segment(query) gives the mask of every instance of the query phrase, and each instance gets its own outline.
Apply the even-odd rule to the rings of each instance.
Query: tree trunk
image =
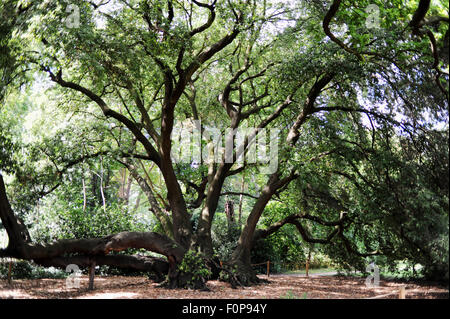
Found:
[[[83,212],[87,211],[86,210],[87,203],[86,186],[85,181],[84,174],[83,172],[82,181],[83,197]]]
[[[203,207],[198,225],[196,244],[199,247],[200,251],[204,253],[206,257],[210,258],[213,256],[213,252],[211,232],[211,226],[218,204],[222,187],[228,172],[232,165],[229,163],[222,163],[215,174],[211,176],[208,188],[207,189],[207,194],[204,207]]]
[[[94,284],[95,274],[95,270],[96,264],[94,260],[90,265],[89,268],[89,283],[88,290],[94,290]]]
[[[309,275],[309,269],[311,257],[311,247],[310,249],[309,247],[308,252],[306,263],[306,277],[310,276]]]
[[[167,189],[167,199],[169,203],[172,214],[173,234],[176,242],[186,249],[190,248],[192,235],[192,226],[184,197],[177,179],[170,162],[170,148],[169,151],[169,156],[167,160],[162,156],[163,159],[160,167]]]
[[[264,209],[272,194],[270,187],[266,186],[261,193],[250,214],[245,225],[238,242],[238,245],[232,255],[231,264],[237,267],[237,276],[242,284],[246,285],[259,282],[259,280],[251,266],[251,250],[253,243],[253,238],[257,223]]]
[[[225,213],[227,217],[227,224],[229,232],[235,225],[234,210],[234,202],[228,199],[227,199],[225,203]]]
[[[256,226],[268,202],[276,191],[294,179],[296,175],[292,173],[288,176],[280,180],[278,171],[271,175],[261,192],[260,195],[255,203],[243,229],[236,248],[232,255],[231,262],[233,265],[237,267],[239,279],[246,284],[258,283],[260,281],[256,275],[255,271],[251,267],[251,249],[254,243]]]
[[[98,194],[98,187],[97,189],[98,181],[98,176],[93,172],[91,172],[91,191],[93,198],[93,202],[89,203],[91,207],[95,207],[97,205],[97,201],[99,197]]]
[[[19,250],[23,245],[31,240],[27,228],[13,212],[7,197],[5,186],[2,176],[0,172],[0,218],[9,238],[8,249],[13,250]]]

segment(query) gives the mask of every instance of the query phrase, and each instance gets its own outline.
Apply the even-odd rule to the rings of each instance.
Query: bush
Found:
[[[180,273],[180,277],[191,277],[187,282],[187,288],[197,288],[199,283],[202,283],[210,277],[212,273],[205,265],[205,261],[201,253],[190,250],[184,255],[182,262],[178,265],[178,269]]]
[[[28,261],[20,260],[18,261],[13,261],[11,269],[11,277],[14,279],[32,279],[51,278],[58,279],[62,278],[66,278],[68,274],[62,270],[56,269],[52,267],[46,268],[40,266]],[[9,261],[5,259],[6,260],[0,261],[0,279],[8,279]]]

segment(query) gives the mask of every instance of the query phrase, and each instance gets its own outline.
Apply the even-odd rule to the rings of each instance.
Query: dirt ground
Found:
[[[398,298],[400,287],[405,285],[406,291],[406,298],[421,299],[434,299],[449,298],[449,288],[426,283],[405,283],[381,280],[379,287],[373,288],[366,287],[364,278],[360,278],[337,276],[325,276],[313,275],[309,277],[294,275],[274,275],[269,278],[269,282],[255,286],[236,289],[232,289],[229,284],[217,281],[208,281],[210,292],[178,289],[174,290],[159,288],[157,284],[144,277],[128,277],[116,276],[95,278],[95,288],[92,292],[87,290],[88,280],[87,276],[82,276],[80,282],[80,288],[66,288],[66,280],[59,279],[14,280],[10,286],[6,280],[0,280],[0,298],[52,299],[69,298],[94,299],[227,299],[334,299],[388,298]],[[267,279],[266,275],[260,278]]]

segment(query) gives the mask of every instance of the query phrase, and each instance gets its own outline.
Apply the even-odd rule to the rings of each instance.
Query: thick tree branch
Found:
[[[297,117],[295,122],[289,131],[287,139],[287,143],[290,145],[294,145],[298,139],[300,135],[299,130],[302,125],[306,120],[309,115],[314,111],[314,105],[323,88],[329,83],[331,82],[335,75],[334,73],[328,73],[323,76],[312,86],[304,103],[303,109],[301,113]]]
[[[246,196],[251,198],[258,199],[258,197],[248,193],[242,192],[234,192],[228,191],[230,192],[224,192],[219,195],[221,196],[234,195],[238,196],[243,195],[241,196]]]
[[[35,259],[34,262],[45,267],[56,267],[65,269],[69,265],[74,264],[82,268],[89,267],[94,261],[96,265],[105,265],[119,268],[132,269],[139,271],[152,272],[156,274],[156,281],[159,282],[163,281],[169,270],[169,263],[165,260],[160,258],[134,255],[121,255],[92,256],[84,255],[79,255],[67,257],[56,257],[40,259]]]
[[[329,25],[331,21],[336,14],[339,8],[341,1],[342,0],[335,0],[328,11],[323,20],[323,28],[325,33],[331,40],[337,44],[346,51],[356,56],[359,60],[363,60],[362,56],[356,51],[346,45],[334,35],[331,31],[329,27]]]
[[[343,225],[345,218],[345,214],[341,214],[341,216],[338,220],[334,221],[325,221],[318,217],[307,214],[292,214],[281,220],[269,226],[265,229],[259,229],[255,230],[253,238],[253,245],[258,239],[266,238],[272,234],[276,232],[282,227],[287,224],[291,224],[295,226],[300,233],[304,241],[311,243],[316,243],[327,244],[331,242],[331,241],[339,231],[339,228],[335,226]],[[325,226],[336,227],[328,235],[325,239],[313,238],[300,222],[299,219],[307,219],[315,222]]]
[[[190,31],[190,37],[192,37],[197,34],[202,32],[209,28],[213,23],[215,19],[216,15],[215,10],[215,5],[217,1],[218,0],[214,0],[212,4],[211,5],[205,4],[195,0],[191,1],[200,7],[206,8],[210,11],[209,14],[208,20],[202,25]]]
[[[85,95],[99,106],[106,117],[111,117],[115,119],[125,125],[133,134],[137,139],[143,145],[152,161],[160,167],[161,160],[159,155],[150,142],[143,134],[136,124],[132,121],[123,115],[109,108],[103,99],[90,90],[80,85],[73,82],[63,80],[61,71],[60,70],[56,76],[49,68],[45,67],[43,69],[49,74],[52,81],[57,83],[63,87],[72,89],[81,93]]]
[[[413,29],[413,33],[417,34],[421,26],[421,24],[426,15],[428,11],[430,6],[431,0],[420,0],[419,3],[418,7],[409,23],[409,26]]]

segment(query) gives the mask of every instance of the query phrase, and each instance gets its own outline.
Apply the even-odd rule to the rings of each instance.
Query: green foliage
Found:
[[[221,261],[228,261],[231,259],[231,255],[236,247],[241,231],[241,227],[236,223],[229,225],[226,218],[225,214],[221,213],[217,213],[215,216],[215,220],[212,229],[212,238],[213,246],[215,254],[219,259]]]
[[[367,138],[368,134],[358,136],[349,131],[342,131],[346,135],[330,136],[330,141],[338,141],[339,151],[329,156],[322,175],[304,178],[306,185],[298,184],[305,202],[304,209],[323,216],[327,213],[335,215],[333,207],[346,211],[350,222],[346,226],[343,234],[351,243],[352,252],[347,249],[348,245],[340,238],[334,239],[330,244],[323,247],[324,252],[336,263],[345,269],[355,268],[363,271],[373,258],[377,258],[377,265],[394,268],[397,262],[406,260],[410,263],[424,265],[423,274],[429,278],[444,280],[448,275],[448,133],[430,130],[427,134],[415,137],[412,141],[387,129],[377,133],[372,142]],[[384,256],[364,258],[354,252],[370,252],[380,250]],[[319,235],[320,228],[314,232]],[[320,200],[313,201],[309,199],[315,198]],[[345,141],[355,141],[341,144]]]
[[[12,138],[11,133],[6,125],[0,121],[0,170],[7,172],[13,172],[17,165],[14,160],[13,155],[17,150],[17,144],[14,144]]]
[[[128,276],[133,277],[142,276],[146,276],[150,279],[154,279],[153,273],[148,273],[140,271],[133,270],[131,269],[114,267],[112,266],[103,265],[98,267],[100,268],[96,270],[96,274],[102,276]]]
[[[66,278],[68,274],[61,270],[53,268],[46,268],[35,264],[31,262],[21,260],[12,262],[11,269],[11,279],[31,279],[52,278],[57,279]],[[7,279],[9,270],[9,263],[6,259],[0,262],[0,279]]]
[[[149,226],[137,219],[137,216],[131,216],[126,207],[119,204],[108,205],[105,212],[104,206],[98,206],[83,212],[82,206],[74,207],[68,202],[57,201],[59,202],[53,202],[54,206],[48,208],[40,213],[39,220],[33,221],[32,236],[37,242],[48,242],[55,239],[72,238],[92,238],[101,237],[124,231],[146,231]],[[29,218],[34,218],[30,215]]]
[[[308,248],[302,240],[297,231],[292,225],[286,225],[276,232],[267,237],[256,242],[252,254],[252,263],[263,263],[270,259],[271,263],[271,272],[282,272],[282,271],[299,269],[304,267]],[[264,214],[264,218],[261,223],[261,229],[271,225],[272,221],[281,219],[290,214],[284,206],[276,202],[272,202],[267,206]],[[266,273],[266,266],[262,265],[254,268],[262,273]]]
[[[199,282],[203,282],[208,279],[212,275],[211,271],[205,264],[205,259],[203,255],[199,252],[188,250],[185,254],[182,261],[178,266],[178,269],[181,274],[181,277],[188,277],[187,284],[187,288],[195,288]]]
[[[233,282],[234,278],[237,274],[238,273],[238,269],[237,265],[233,265],[230,267],[229,265],[225,265],[226,269],[227,270],[221,270],[219,274],[219,280],[225,282]]]

